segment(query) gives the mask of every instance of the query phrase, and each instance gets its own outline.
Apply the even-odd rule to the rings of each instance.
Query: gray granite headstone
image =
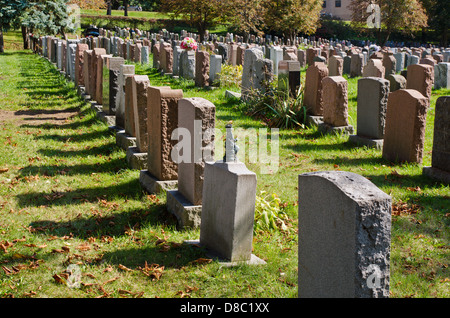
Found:
[[[391,198],[367,179],[357,174],[343,171],[328,171],[301,174],[298,179],[299,230],[298,255],[299,259],[298,276],[298,296],[302,298],[314,297],[329,298],[335,297],[344,298],[374,298],[389,297],[391,213]]]

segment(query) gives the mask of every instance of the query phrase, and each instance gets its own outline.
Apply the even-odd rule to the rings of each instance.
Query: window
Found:
[[[326,8],[326,1],[323,1],[322,8]]]
[[[335,0],[335,7],[341,7],[341,0]]]

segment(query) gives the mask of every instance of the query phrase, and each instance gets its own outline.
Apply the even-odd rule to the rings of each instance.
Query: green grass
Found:
[[[160,12],[138,11],[128,11],[128,15],[129,17],[133,17],[151,19],[168,19],[170,18],[168,14]],[[84,9],[79,13],[87,15],[105,15],[106,17],[106,9],[97,9],[99,10],[93,9]],[[124,16],[124,11],[122,10],[112,10],[111,13],[112,16]]]
[[[258,174],[258,191],[275,192],[286,205],[286,211],[291,219],[288,232],[257,233],[253,240],[254,254],[268,262],[265,266],[224,268],[214,261],[203,265],[199,260],[206,257],[201,249],[181,244],[185,240],[199,239],[199,230],[177,231],[173,217],[166,211],[164,195],[148,196],[138,182],[139,172],[128,167],[124,151],[115,145],[115,137],[88,106],[76,94],[73,84],[66,82],[49,62],[26,51],[7,51],[0,59],[0,111],[46,111],[48,116],[63,110],[77,110],[75,116],[58,123],[27,121],[1,123],[0,176],[0,242],[7,250],[0,249],[0,264],[17,273],[8,274],[0,268],[0,297],[151,297],[229,297],[286,298],[297,297],[297,207],[297,176],[305,172],[327,170],[343,170],[357,173],[369,179],[382,190],[391,195],[395,206],[407,205],[403,214],[393,215],[391,257],[391,297],[449,297],[449,238],[450,188],[422,175],[422,167],[431,164],[431,157],[435,103],[438,96],[450,94],[449,90],[434,90],[430,109],[427,115],[426,139],[423,164],[394,165],[381,158],[380,150],[352,147],[345,136],[322,136],[314,128],[280,131],[280,166],[271,174],[261,173],[261,164],[246,162],[248,168]],[[148,75],[152,86],[166,85],[183,89],[184,97],[203,97],[216,105],[216,127],[222,130],[230,120],[236,128],[266,128],[260,122],[243,114],[238,102],[224,98],[225,88],[207,90],[195,87],[193,81],[172,79],[147,66],[136,65],[136,73]],[[55,281],[54,275],[63,272],[69,264],[78,264],[81,268],[83,285],[79,288],[70,288]],[[351,124],[356,127],[356,79],[349,79],[349,112]],[[158,279],[148,276],[141,270],[146,263],[162,270],[162,276]]]

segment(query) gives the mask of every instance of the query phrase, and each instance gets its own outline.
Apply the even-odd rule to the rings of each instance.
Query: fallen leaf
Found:
[[[200,258],[191,262],[193,264],[197,264],[201,265],[204,264],[208,264],[212,262],[212,259],[202,258]]]
[[[53,275],[52,277],[55,279],[56,283],[62,284],[66,284],[66,281],[57,274]]]
[[[78,246],[77,249],[81,251],[87,251],[91,249],[91,247],[87,244],[82,244]]]
[[[132,271],[132,269],[128,268],[125,266],[121,264],[119,264],[118,268],[125,271]]]
[[[10,169],[8,168],[0,168],[0,173],[3,173],[8,171]]]
[[[116,280],[120,278],[118,277],[119,276],[115,277],[104,282],[103,285],[107,284]]]

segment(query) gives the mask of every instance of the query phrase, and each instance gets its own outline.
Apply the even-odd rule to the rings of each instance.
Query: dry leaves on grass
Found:
[[[144,274],[149,277],[154,281],[158,281],[161,277],[164,271],[164,266],[161,266],[157,264],[153,264],[149,265],[148,264],[146,261],[144,267],[140,267],[139,265],[138,270],[139,270]]]
[[[416,204],[409,204],[405,202],[400,201],[398,202],[393,204],[392,207],[392,215],[396,216],[400,216],[411,215],[416,214],[420,212],[420,206]]]

